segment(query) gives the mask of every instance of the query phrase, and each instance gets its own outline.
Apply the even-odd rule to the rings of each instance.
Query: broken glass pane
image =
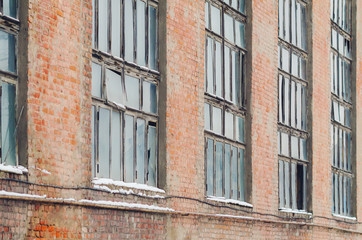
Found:
[[[121,2],[118,0],[112,0],[111,3],[111,7],[112,15],[111,13],[112,18],[111,27],[112,27],[111,32],[111,51],[112,55],[120,57],[121,50],[120,46],[121,46],[121,19]]]
[[[145,2],[141,1],[142,0],[137,0],[136,8],[137,10],[137,38],[136,36],[137,42],[137,61],[138,65],[145,66],[146,64],[146,21],[145,16],[146,18],[146,11],[145,13],[146,6]]]
[[[111,127],[112,125],[111,138],[111,178],[114,180],[122,180],[121,177],[121,125],[121,116],[120,112],[113,111],[112,114],[112,122]]]
[[[145,182],[145,120],[141,119],[137,119],[136,136],[136,148],[137,146],[136,153],[136,175],[137,183],[144,184]]]
[[[107,69],[106,70],[106,82],[107,94],[107,98],[108,100],[117,104],[122,105],[123,103],[122,84],[122,79],[121,75],[111,70]]]
[[[16,46],[16,40],[14,35],[5,32],[0,30],[0,57],[1,55],[0,62],[0,70],[16,73],[16,57],[15,52]]]
[[[99,115],[99,132],[98,130],[99,136],[99,173],[98,177],[101,178],[109,178],[110,176],[109,168],[110,162],[110,110],[102,108],[100,108]]]
[[[91,89],[92,96],[96,97],[101,98],[102,92],[102,85],[101,81],[102,77],[102,70],[101,65],[92,62],[92,91]]]
[[[125,0],[124,3],[124,51],[125,57],[124,55],[125,60],[133,62],[134,60],[134,42],[133,19],[133,0]],[[107,1],[102,1],[105,2]]]
[[[148,181],[148,185],[155,186],[156,186],[157,180],[157,128],[149,125],[148,134]]]
[[[125,120],[124,135],[124,176],[125,174],[124,180],[127,182],[133,182],[134,180],[134,128],[134,116],[124,115],[125,117],[124,122]]]
[[[132,108],[139,109],[140,105],[139,100],[140,100],[139,93],[139,79],[126,75],[125,76],[125,83],[127,100],[126,103],[127,106]]]

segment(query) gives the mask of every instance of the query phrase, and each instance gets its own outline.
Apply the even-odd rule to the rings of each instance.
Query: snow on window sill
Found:
[[[33,199],[46,200],[54,202],[67,202],[71,204],[92,204],[100,206],[107,206],[124,208],[129,209],[140,209],[156,211],[169,212],[173,212],[176,210],[169,208],[165,207],[161,207],[154,205],[140,204],[136,203],[118,202],[99,200],[90,200],[86,199],[76,200],[72,198],[67,199],[59,198],[49,198],[45,195],[39,196],[41,195],[37,195],[27,194],[23,193],[9,192],[2,190],[0,192],[0,196],[5,196],[19,198],[19,199],[24,198]]]
[[[284,213],[288,213],[301,214],[307,215],[311,216],[313,214],[304,210],[293,209],[287,208],[280,208],[279,211]]]
[[[100,189],[106,191],[113,193],[127,194],[127,195],[131,194],[152,198],[164,198],[164,196],[156,195],[148,195],[141,193],[136,193],[132,190],[138,190],[152,192],[158,193],[165,194],[165,191],[156,187],[150,186],[145,184],[131,183],[126,183],[122,181],[116,181],[111,179],[101,178],[94,178],[92,181],[93,185],[94,183],[94,188]],[[122,187],[118,189],[110,189],[113,187]],[[123,189],[123,188],[127,188],[128,189]],[[107,186],[104,185],[109,185]]]
[[[15,166],[0,164],[0,171],[5,172],[17,174],[22,175],[20,174],[28,173],[28,169],[27,169],[24,167],[20,165],[16,166]]]
[[[355,221],[358,219],[355,217],[353,217],[341,215],[332,213],[332,216],[345,219],[348,220]]]
[[[219,202],[228,203],[238,205],[245,207],[253,208],[253,205],[246,202],[241,201],[232,199],[225,199],[224,197],[220,197],[211,196],[207,197],[207,201],[208,200]]]

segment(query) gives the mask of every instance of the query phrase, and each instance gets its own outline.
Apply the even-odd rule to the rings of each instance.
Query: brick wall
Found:
[[[312,215],[285,213],[278,212],[278,160],[277,137],[278,101],[278,0],[247,1],[247,68],[246,72],[247,88],[247,158],[250,162],[247,187],[250,191],[248,197],[253,208],[207,200],[205,196],[204,155],[204,59],[205,37],[204,0],[159,0],[160,22],[161,59],[160,108],[160,136],[160,182],[166,193],[124,188],[118,193],[106,188],[98,189],[91,182],[90,164],[91,152],[90,106],[92,11],[92,0],[56,1],[29,0],[28,19],[28,83],[27,108],[28,134],[27,167],[29,172],[22,175],[0,172],[0,190],[31,195],[6,196],[0,191],[0,239],[249,239],[361,239],[362,226],[354,221],[344,222],[331,216],[330,181],[330,62],[330,13],[329,0],[312,1],[308,10],[312,13],[307,20],[314,25],[309,30],[309,102],[311,107],[309,111],[311,136],[310,150],[312,167],[311,178]],[[359,161],[362,157],[362,107],[362,48],[357,48],[355,58],[356,84],[355,113],[358,120],[356,124],[356,146],[357,172],[362,172],[362,166]],[[355,46],[362,46],[362,13],[355,10],[356,17]],[[144,208],[105,205],[101,202],[87,203],[82,200],[119,202],[125,204],[143,204]],[[357,220],[362,214],[362,192],[359,185],[357,191]],[[165,209],[146,209],[146,205],[154,205]],[[356,182],[362,182],[362,176],[358,173]],[[360,8],[360,2],[355,0],[355,9]],[[106,186],[117,191],[120,187]],[[166,211],[166,206],[176,211]]]

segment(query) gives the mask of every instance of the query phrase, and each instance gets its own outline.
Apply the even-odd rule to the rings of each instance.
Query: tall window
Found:
[[[351,158],[352,152],[352,138],[351,113],[353,108],[352,104],[351,87],[351,77],[350,77],[352,57],[351,48],[351,0],[331,0],[331,44],[332,48],[331,57],[331,90],[332,94],[331,111],[331,145],[332,157],[331,161],[332,167],[332,212],[339,215],[348,216],[352,216],[352,187],[354,179],[353,166]]]
[[[14,0],[0,0],[0,109],[0,136],[0,147],[1,145],[0,153],[1,163],[8,165],[17,165],[16,133],[16,91],[18,82],[17,69],[17,37],[19,32],[18,9],[18,2]]]
[[[157,1],[137,0],[93,0],[93,54],[92,77],[92,96],[93,100],[92,113],[92,172],[95,177],[134,182],[156,186],[157,182],[158,144],[158,87],[160,76],[158,70],[158,22]]]
[[[306,21],[306,7],[307,1],[295,0],[279,0],[279,93],[278,147],[279,161],[279,203],[280,209],[307,210],[307,171],[309,164],[307,150],[307,141],[308,137],[307,126],[307,116],[306,116],[308,80],[306,74],[306,67],[308,59],[307,48]]]
[[[206,43],[205,56],[205,149],[206,187],[207,195],[243,201],[245,200],[244,179],[244,159],[245,151],[244,128],[245,115],[244,92],[245,38],[245,25],[246,19],[243,0],[229,0],[222,3],[219,1],[211,0],[205,2]]]

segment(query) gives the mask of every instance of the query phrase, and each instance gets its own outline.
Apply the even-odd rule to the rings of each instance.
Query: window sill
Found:
[[[332,213],[333,218],[334,217],[341,218],[347,220],[353,221],[357,221],[357,218],[356,217],[352,217],[336,214]]]
[[[156,187],[151,186],[144,184],[132,183],[128,183],[121,181],[116,181],[111,179],[101,178],[95,178],[92,180],[93,186],[96,189],[116,194],[131,195],[135,195],[148,198],[164,198],[165,191]],[[152,193],[152,192],[157,194],[148,194],[148,193]]]
[[[312,216],[312,213],[308,212],[304,210],[293,209],[285,208],[280,208],[279,211],[283,213],[287,213],[300,214],[305,215]]]
[[[237,205],[239,205],[243,207],[253,208],[253,205],[249,203],[242,201],[231,199],[226,199],[222,197],[209,196],[208,195],[207,200],[209,200],[217,202],[227,203]]]
[[[19,166],[15,166],[0,164],[0,172],[14,173],[15,174],[22,175],[28,173],[28,169],[27,169],[24,167],[20,165]]]

